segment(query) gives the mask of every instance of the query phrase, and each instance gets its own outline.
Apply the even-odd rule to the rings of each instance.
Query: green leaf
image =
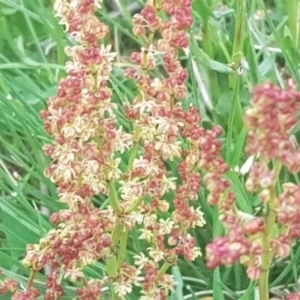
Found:
[[[196,60],[197,60],[199,64],[205,66],[209,69],[212,70],[222,73],[232,73],[233,71],[233,69],[227,64],[222,63],[211,58],[200,48],[198,46],[196,42],[193,42],[191,48]]]
[[[223,116],[228,115],[230,111],[232,103],[231,99],[231,95],[230,92],[226,91],[227,92],[222,93],[217,104],[215,108],[217,113]]]
[[[229,152],[231,153],[229,157],[229,163],[230,167],[240,166],[241,162],[241,159],[243,155],[243,150],[246,138],[247,133],[247,129],[245,126],[241,131],[236,138],[233,143],[233,151]]]
[[[220,274],[220,269],[218,268],[216,268],[213,273],[213,299],[224,300],[225,300],[224,294],[223,294],[221,281]]]
[[[172,267],[172,274],[174,277],[174,279],[177,284],[176,283],[176,288],[174,292],[173,292],[171,296],[171,300],[182,300],[183,298],[183,282],[180,270],[178,267],[179,266],[176,266]]]
[[[252,281],[251,281],[247,289],[240,299],[238,300],[250,300],[254,299],[255,291],[255,283]]]
[[[12,249],[11,252],[12,257],[16,258],[20,258],[20,256],[24,254],[24,250],[27,243],[34,243],[38,242],[40,236],[36,228],[35,230],[30,221],[23,218],[26,212],[19,209],[15,210],[12,205],[10,209],[3,203],[0,203],[1,210],[0,211],[0,218],[1,222],[0,226],[3,232],[5,232],[6,237],[8,246]],[[16,249],[22,249],[20,250],[14,250]]]
[[[212,11],[204,1],[193,1],[193,12],[202,18],[202,21],[206,22],[209,18],[213,16]]]
[[[238,177],[234,172],[230,172],[227,177],[231,180],[234,191],[236,193],[237,197],[237,204],[239,208],[243,211],[248,213],[252,213],[252,208],[251,206],[244,188],[244,184],[242,184]]]
[[[275,56],[273,55],[271,55],[264,59],[263,62],[259,65],[258,70],[258,71],[261,77],[266,77],[268,73],[272,70],[273,70],[275,62]]]

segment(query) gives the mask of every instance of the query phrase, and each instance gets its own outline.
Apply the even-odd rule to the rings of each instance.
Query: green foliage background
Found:
[[[42,151],[42,146],[51,139],[45,134],[38,112],[46,106],[47,97],[55,95],[58,81],[64,74],[64,65],[66,58],[63,48],[71,42],[64,33],[52,11],[52,1],[32,0],[0,0],[0,267],[6,275],[18,280],[25,286],[30,272],[20,262],[25,252],[26,244],[37,242],[52,227],[48,220],[49,213],[59,210],[62,206],[58,201],[55,186],[42,174],[49,161]],[[240,0],[194,0],[193,11],[195,20],[191,34],[191,45],[189,51],[182,53],[182,63],[190,70],[189,97],[184,101],[184,105],[194,104],[201,112],[204,126],[208,127],[213,123],[219,123],[224,129],[224,156],[232,168],[243,164],[246,158],[243,151],[246,131],[236,119],[237,106],[242,108],[248,104],[254,86],[269,79],[282,86],[291,75],[300,86],[299,65],[299,36],[297,14],[299,4],[297,0],[279,0],[269,1],[257,0],[247,1],[247,14],[242,15],[247,25],[242,35],[244,63],[241,70],[240,83],[237,90],[233,90],[230,82],[234,79],[232,74],[233,62],[240,52],[234,53],[235,25],[238,19]],[[250,282],[241,266],[225,267],[211,271],[205,267],[205,245],[224,231],[218,220],[217,211],[206,203],[207,192],[203,188],[198,198],[205,214],[207,225],[194,233],[204,253],[203,257],[192,263],[182,261],[172,271],[179,284],[170,300],[194,299],[212,295],[216,300],[231,299],[253,300],[258,298],[254,283]],[[112,84],[115,90],[114,101],[121,103],[134,97],[134,85],[124,77],[124,68],[130,65],[129,56],[131,51],[137,51],[142,44],[132,33],[132,14],[140,10],[145,1],[105,1],[105,7],[98,16],[111,27],[111,33],[107,43],[111,43],[119,55],[112,77]],[[297,289],[299,274],[300,248],[295,245],[291,258],[276,263],[271,274],[271,291],[278,296],[283,295],[286,287]],[[260,207],[256,196],[244,191],[244,176],[232,171],[229,175],[238,196],[238,207],[246,212],[255,213]],[[106,266],[99,263],[85,271],[93,277],[101,277]],[[129,255],[133,255],[144,247],[135,237],[130,244]],[[39,273],[35,284],[45,290],[45,276]],[[118,115],[119,121],[125,128],[129,126],[120,109]],[[299,177],[284,173],[285,178],[299,183]],[[72,299],[75,287],[69,285],[67,299]],[[104,199],[100,197],[94,200],[99,206]],[[266,15],[261,21],[255,18],[260,15]]]

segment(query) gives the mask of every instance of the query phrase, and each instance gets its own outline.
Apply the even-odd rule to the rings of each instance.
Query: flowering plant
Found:
[[[40,111],[45,130],[52,138],[52,142],[43,146],[44,153],[52,159],[44,174],[57,186],[59,200],[64,208],[52,214],[50,219],[54,227],[36,244],[28,244],[23,264],[32,271],[26,288],[22,290],[15,280],[8,278],[1,282],[0,294],[12,293],[13,300],[42,298],[48,300],[70,297],[83,300],[114,299],[132,299],[133,292],[141,300],[167,299],[176,289],[179,284],[171,273],[182,260],[189,262],[199,260],[202,252],[208,269],[239,264],[245,266],[248,278],[257,283],[261,300],[269,299],[269,274],[273,261],[290,256],[293,243],[300,237],[298,222],[300,207],[298,196],[300,187],[287,179],[284,184],[280,177],[284,168],[293,174],[300,171],[300,149],[293,141],[293,131],[298,121],[297,116],[300,106],[300,95],[293,81],[289,79],[286,90],[269,83],[255,87],[242,119],[239,110],[233,112],[245,127],[247,136],[245,152],[252,162],[245,184],[246,192],[258,195],[259,211],[244,211],[238,201],[230,164],[223,156],[222,135],[224,131],[220,125],[205,126],[199,109],[187,100],[189,94],[188,83],[189,74],[179,56],[190,47],[190,30],[193,23],[191,0],[148,0],[142,10],[133,16],[133,33],[143,45],[130,55],[131,66],[125,70],[125,77],[135,85],[135,94],[127,102],[114,101],[115,89],[111,81],[117,54],[108,42],[109,28],[95,13],[104,8],[101,0],[56,0],[54,6],[57,17],[72,41],[72,45],[65,48],[66,55],[70,58],[65,67],[67,75],[59,81],[57,95],[48,100],[47,110]],[[220,230],[202,251],[194,233],[207,224],[199,199],[203,189],[208,193],[203,201],[206,206],[210,205],[215,224],[219,224]],[[235,86],[239,84],[243,59],[237,50],[230,64],[230,85]],[[35,279],[46,267],[47,271],[46,291],[42,291],[34,285]],[[104,268],[102,274],[91,275],[86,272],[86,267],[100,265]],[[123,111],[128,126],[122,126],[117,111]],[[132,240],[138,240],[138,251],[131,251]],[[286,299],[300,299],[299,293],[290,293]],[[72,295],[66,288],[66,283],[76,288]],[[101,196],[102,202],[98,205],[94,196]],[[243,47],[237,43],[235,49]]]

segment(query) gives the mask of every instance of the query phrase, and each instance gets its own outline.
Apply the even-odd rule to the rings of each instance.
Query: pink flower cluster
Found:
[[[269,83],[256,88],[249,107],[246,111],[246,122],[248,126],[248,133],[246,150],[247,154],[258,158],[252,166],[245,185],[249,192],[258,192],[262,203],[268,207],[270,213],[261,217],[252,216],[241,212],[237,209],[235,202],[235,196],[230,189],[230,181],[222,176],[221,172],[214,174],[207,174],[206,178],[210,180],[207,184],[211,193],[210,200],[211,204],[217,204],[222,215],[221,220],[226,227],[228,232],[226,236],[215,239],[213,243],[207,246],[208,267],[214,268],[220,264],[231,265],[238,261],[247,266],[247,275],[253,279],[258,279],[262,270],[261,264],[264,260],[263,255],[268,255],[271,259],[275,256],[282,257],[289,255],[292,242],[300,236],[297,220],[299,220],[299,187],[291,183],[284,184],[282,194],[277,195],[275,188],[282,165],[286,166],[291,172],[298,172],[300,168],[299,159],[300,150],[292,143],[291,136],[292,131],[297,122],[297,116],[300,106],[300,93],[296,91],[293,85],[289,86],[287,90],[283,90]],[[279,225],[279,235],[271,239],[271,231],[275,225],[276,218]],[[275,212],[274,218],[268,214]],[[266,226],[267,219],[270,225]]]
[[[109,79],[115,54],[111,53],[111,46],[99,47],[99,43],[108,33],[108,27],[95,17],[95,11],[101,7],[101,1],[91,0],[57,0],[54,7],[60,20],[77,45],[66,48],[66,53],[73,59],[66,64],[68,76],[60,81],[57,95],[49,100],[47,110],[41,112],[46,131],[54,138],[54,143],[45,146],[44,151],[53,160],[45,173],[58,187],[59,200],[69,208],[53,214],[50,219],[56,226],[37,245],[27,245],[27,255],[23,262],[35,274],[46,266],[52,270],[47,278],[46,300],[56,299],[65,295],[63,281],[67,279],[81,286],[77,290],[78,299],[100,299],[104,286],[110,286],[113,294],[122,299],[131,292],[134,286],[141,286],[141,299],[166,299],[175,284],[171,275],[167,273],[169,267],[176,263],[179,255],[193,261],[200,253],[195,238],[190,235],[189,229],[204,225],[203,215],[198,205],[191,205],[189,201],[197,201],[200,186],[199,161],[208,168],[216,167],[213,162],[215,147],[220,148],[220,144],[212,139],[220,133],[220,129],[206,131],[199,126],[200,118],[197,110],[190,108],[187,112],[182,109],[180,100],[187,95],[186,81],[188,74],[179,61],[179,50],[189,44],[187,30],[192,24],[191,1],[149,1],[145,8],[134,17],[134,33],[144,39],[146,47],[131,56],[132,61],[139,65],[138,69],[127,70],[126,75],[136,81],[138,93],[131,103],[125,105],[126,115],[134,127],[133,133],[126,133],[118,124],[114,113],[118,106],[111,101],[112,92],[109,86]],[[148,255],[140,254],[135,256],[135,265],[130,265],[126,260],[127,237],[136,226],[140,229],[140,238],[148,242]],[[101,260],[107,264],[107,274],[102,278],[87,278],[84,271],[85,267]],[[156,60],[161,57],[168,77],[153,78],[150,73],[156,66]],[[101,210],[93,205],[92,197],[99,194],[107,196],[110,204]],[[180,183],[167,166],[169,161],[179,161]],[[30,282],[26,291],[14,293],[24,299],[35,299]],[[121,170],[121,154],[126,151],[130,155],[127,170]],[[166,194],[175,194],[173,215],[169,213],[170,202],[166,200]],[[154,47],[154,31],[162,35]],[[186,151],[182,151],[183,140],[190,144]],[[164,219],[160,217],[161,212],[168,213],[170,218]],[[164,21],[159,15],[166,13],[169,17]],[[7,282],[6,290],[12,289]]]
[[[291,132],[298,120],[297,118],[300,104],[300,94],[291,82],[287,89],[283,90],[269,83],[256,87],[252,100],[251,105],[247,110],[245,117],[249,128],[246,152],[250,155],[259,155],[269,160],[277,159],[293,173],[299,172],[300,168],[300,149],[295,149],[291,139]]]
[[[270,208],[276,210],[277,217],[280,233],[277,238],[272,239],[271,244],[274,256],[285,257],[289,255],[291,246],[293,241],[300,236],[300,232],[296,221],[299,217],[299,186],[292,183],[284,183],[282,193],[278,195],[272,195],[279,176],[280,168],[275,166],[281,164],[287,168],[292,173],[299,172],[300,168],[300,159],[299,161],[300,149],[292,142],[291,133],[298,121],[297,117],[300,106],[300,93],[296,90],[294,85],[290,82],[287,90],[283,90],[268,83],[256,88],[251,107],[246,111],[246,118],[249,128],[247,147],[246,151],[250,155],[255,155],[259,156],[258,161],[253,165],[246,183],[246,188],[250,191],[255,192],[259,192],[262,202],[270,206]],[[270,168],[270,161],[273,161],[273,167]]]
[[[300,292],[297,292],[289,294],[286,298],[286,300],[300,300]]]
[[[137,199],[128,207],[136,207],[139,214],[143,216],[141,234],[140,238],[146,240],[149,244],[149,257],[142,253],[136,256],[136,262],[145,277],[143,287],[144,299],[167,299],[168,291],[173,288],[174,283],[169,275],[165,273],[164,266],[169,266],[176,263],[178,256],[182,256],[188,260],[193,260],[200,255],[200,250],[197,246],[195,238],[190,235],[189,229],[204,224],[203,215],[198,205],[192,206],[190,202],[198,200],[198,192],[200,188],[200,176],[198,170],[198,163],[201,157],[204,164],[206,158],[211,161],[211,158],[204,156],[204,151],[199,150],[197,145],[208,143],[210,134],[200,127],[200,117],[197,109],[191,108],[187,111],[183,110],[180,100],[188,95],[185,83],[188,75],[179,62],[179,50],[188,46],[189,42],[186,30],[192,24],[191,11],[191,1],[163,1],[157,2],[150,0],[140,14],[134,15],[134,33],[144,39],[145,47],[141,51],[132,53],[131,60],[140,67],[126,70],[127,77],[135,80],[138,93],[133,101],[125,105],[126,117],[134,123],[134,142],[144,146],[137,151],[137,159],[133,160],[132,168],[126,175],[128,181],[123,187],[122,199]],[[164,197],[167,192],[175,193],[174,204],[175,208],[170,219],[159,219],[160,212],[168,212],[170,204]],[[164,68],[167,74],[166,78],[152,76],[151,71],[155,69],[158,58],[162,59]],[[169,161],[179,162],[178,169],[181,182],[175,177],[170,177],[171,173],[167,167]],[[184,140],[190,144],[186,151],[182,151],[182,145]],[[161,35],[154,45],[153,38],[157,31]],[[170,17],[164,21],[160,16],[164,12]],[[147,196],[151,201],[145,201]],[[139,207],[134,203],[140,203]],[[162,261],[166,262],[161,266]],[[139,200],[144,197],[144,201]]]
[[[289,255],[292,242],[300,236],[297,221],[300,217],[300,187],[291,183],[284,184],[282,193],[277,195],[276,186],[282,165],[294,173],[300,171],[300,151],[291,141],[291,133],[297,122],[297,115],[300,105],[300,95],[292,85],[284,91],[270,84],[257,86],[246,114],[248,133],[246,151],[248,155],[257,158],[246,180],[246,189],[251,192],[258,192],[263,205],[276,214],[279,231],[278,236],[270,238],[269,215],[254,216],[241,212],[237,206],[235,193],[228,175],[229,167],[222,157],[221,128],[217,126],[207,130],[202,127],[199,112],[193,106],[183,109],[182,100],[189,94],[185,83],[189,74],[182,66],[179,59],[180,51],[190,45],[187,31],[192,25],[192,0],[148,0],[144,9],[133,17],[134,34],[143,40],[145,46],[131,55],[130,60],[137,66],[126,70],[126,77],[135,81],[137,92],[134,99],[124,105],[126,120],[132,123],[133,131],[128,133],[119,125],[115,113],[119,106],[111,100],[113,92],[109,83],[115,54],[111,52],[111,46],[99,45],[109,32],[109,28],[94,15],[101,7],[102,0],[56,0],[54,7],[62,25],[73,39],[76,45],[66,48],[66,54],[72,59],[66,65],[68,76],[60,81],[57,95],[49,99],[47,110],[41,112],[46,132],[54,138],[54,143],[44,146],[44,152],[53,160],[45,173],[58,188],[59,201],[65,204],[67,208],[53,214],[50,219],[55,226],[38,244],[27,246],[27,254],[23,263],[33,271],[26,291],[20,291],[16,282],[8,279],[0,283],[0,294],[11,292],[14,300],[35,300],[42,294],[32,286],[34,275],[46,266],[51,270],[47,278],[47,289],[44,299],[53,300],[66,295],[62,282],[66,279],[76,283],[78,300],[97,300],[102,296],[104,287],[110,287],[111,294],[122,300],[137,286],[141,292],[141,300],[157,299],[166,300],[175,283],[173,278],[168,272],[169,267],[176,264],[180,256],[189,261],[195,260],[201,253],[195,239],[191,234],[191,229],[204,226],[205,221],[197,200],[201,181],[200,171],[204,173],[203,181],[209,192],[208,203],[218,207],[221,222],[226,226],[226,235],[215,239],[206,249],[208,268],[214,268],[222,264],[232,265],[238,261],[246,266],[248,276],[252,279],[258,279],[262,271],[262,262],[268,251],[271,257],[284,257]],[[134,229],[138,229],[139,237],[148,244],[147,253],[140,253],[134,256],[134,264],[130,264],[126,255],[128,238]],[[106,264],[107,270],[103,278],[89,278],[84,271],[86,267],[100,261]],[[100,209],[93,204],[94,195],[102,195],[108,199],[108,205]],[[129,154],[128,162],[122,161],[123,153]]]
[[[41,112],[46,131],[55,139],[55,143],[44,146],[45,153],[52,158],[52,162],[45,173],[58,187],[58,193],[60,201],[68,205],[68,209],[52,214],[51,221],[57,226],[42,239],[38,245],[28,245],[24,264],[35,272],[39,271],[47,265],[51,271],[47,278],[47,291],[44,299],[51,300],[62,296],[66,293],[63,288],[62,279],[68,279],[74,282],[81,282],[83,287],[78,289],[78,299],[99,299],[102,293],[102,288],[108,279],[86,279],[83,271],[84,267],[100,260],[105,260],[112,250],[113,244],[111,233],[115,227],[116,211],[121,212],[119,207],[108,207],[104,210],[100,210],[93,205],[91,198],[98,194],[109,195],[109,185],[115,180],[120,178],[120,159],[115,155],[124,151],[132,145],[131,135],[124,133],[122,128],[118,128],[114,112],[117,107],[111,100],[112,93],[108,83],[109,77],[112,70],[112,62],[115,56],[110,46],[99,48],[99,43],[108,33],[108,27],[95,17],[95,13],[101,6],[101,1],[89,0],[76,1],[56,0],[55,5],[57,15],[68,32],[77,44],[71,47],[66,48],[66,53],[73,59],[65,65],[69,75],[60,81],[57,96],[49,99],[47,110]]]

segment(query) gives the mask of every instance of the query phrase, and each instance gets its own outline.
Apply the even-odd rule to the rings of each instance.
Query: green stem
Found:
[[[114,291],[112,291],[112,300],[120,300],[120,299]]]
[[[136,202],[135,201],[129,209],[128,212],[129,213],[133,212],[142,202],[143,202],[144,198],[143,197],[139,198]]]
[[[112,235],[112,238],[113,246],[116,246],[118,243],[120,239],[122,233],[123,227],[117,219]]]
[[[81,279],[81,280],[84,286],[87,287],[88,287],[88,282],[86,278],[84,277],[82,278]]]
[[[110,288],[112,300],[119,300],[117,297],[116,293],[114,291],[113,285],[111,284]]]
[[[119,269],[120,268],[125,258],[126,254],[127,245],[128,237],[128,230],[118,222],[115,229],[116,231],[114,235],[113,236],[113,241],[115,245],[116,245],[119,240],[120,242],[120,246],[118,254],[118,259],[117,264]],[[128,171],[132,170],[133,168],[134,159],[135,159],[138,150],[139,142],[139,137],[140,131],[138,127],[137,129],[134,138],[134,144],[130,152],[129,162],[128,167]],[[130,213],[138,206],[133,205],[129,211],[127,212]]]
[[[106,271],[108,275],[111,279],[116,279],[118,276],[118,271],[117,260],[116,255],[111,255],[107,257],[106,262]],[[120,300],[118,296],[115,292],[113,286],[113,284],[111,284],[110,288],[111,292],[112,300]]]
[[[245,0],[236,0],[236,16],[235,31],[234,35],[233,52],[233,59],[237,53],[243,52],[243,46],[246,30],[247,14],[246,5],[247,1]]]
[[[156,281],[158,281],[161,277],[161,276],[165,274],[165,273],[169,268],[171,265],[167,262],[166,261],[160,269],[157,275]]]
[[[236,121],[237,121],[236,116],[241,114],[243,113],[238,111],[241,110],[241,105],[239,102],[239,94],[240,78],[238,77],[237,76],[235,84],[233,88],[233,94],[232,105],[231,110],[229,114],[228,123],[226,147],[227,148],[226,157],[226,161],[228,162],[231,155],[230,151],[232,142],[233,142],[234,137],[238,134],[238,132],[243,130],[244,126],[237,124]],[[243,126],[237,130],[238,128],[234,126]]]
[[[298,20],[299,0],[290,0],[286,2],[288,3],[287,4],[288,22],[288,26],[290,31],[291,37],[297,48],[299,44],[299,29]]]
[[[130,154],[128,166],[128,171],[131,171],[133,168],[134,160],[136,157],[138,151],[140,136],[141,131],[140,127],[136,126],[135,129],[133,139],[133,146],[130,151]]]
[[[37,271],[31,270],[30,276],[29,279],[27,286],[27,290],[29,290],[32,286],[34,279],[37,273]]]
[[[121,213],[121,208],[119,203],[117,194],[114,181],[110,181],[108,182],[109,194],[109,198],[110,204],[116,213],[119,214]]]
[[[133,168],[134,158],[135,160],[138,149],[139,144],[138,140],[133,142],[133,147],[131,149],[130,154],[128,167],[128,171],[132,170]]]
[[[117,245],[118,241],[120,246],[118,250],[117,258],[115,255],[108,257],[107,261],[110,265],[110,268],[112,276],[109,277],[117,277],[120,269],[125,258],[126,254],[128,238],[128,231],[124,225],[123,225],[117,220],[113,234],[113,245]],[[135,133],[133,139],[133,147],[131,148],[128,166],[128,171],[132,171],[134,164],[134,160],[137,154],[139,146],[140,134],[140,128],[136,126]],[[109,195],[110,203],[116,213],[120,214],[122,211],[118,199],[118,198],[113,180],[108,183],[109,191]],[[149,56],[149,48],[152,44],[154,37],[155,32],[151,32],[146,42],[146,50],[143,52],[141,68],[143,73],[147,73],[148,69],[147,68]],[[118,300],[119,298],[111,286],[112,300]],[[154,0],[153,5],[154,9],[156,9],[158,4],[156,0]],[[142,96],[142,93],[139,94]]]
[[[116,278],[118,275],[117,260],[116,255],[111,255],[107,257],[106,262],[106,266],[107,274],[112,278]]]
[[[243,57],[243,52],[244,40],[246,36],[246,32],[247,12],[246,8],[247,0],[236,0],[236,7],[235,11],[236,17],[235,29],[233,46],[232,59],[232,63],[235,69],[242,65],[241,64]],[[234,91],[232,97],[232,106],[231,110],[235,121],[235,132],[239,132],[243,127],[244,121],[243,116],[243,112],[241,104],[239,97],[240,87],[240,77],[241,75],[234,71],[234,74],[230,75],[229,82],[230,90]]]
[[[113,279],[117,278],[119,273],[119,268],[118,263],[117,256],[113,254],[114,255],[109,255],[106,260],[106,268],[108,276]],[[114,181],[110,181],[109,183],[108,181],[109,194],[109,198],[110,204],[114,210],[117,214],[120,214],[122,210],[119,203]],[[122,234],[123,226],[119,221],[118,218],[117,218],[114,230],[113,229],[112,237],[113,247],[118,245],[118,243]],[[112,285],[111,286],[111,292],[112,300],[121,300],[115,292]]]
[[[272,262],[274,254],[271,246],[271,242],[273,229],[276,223],[277,214],[276,209],[277,211],[278,201],[276,191],[276,185],[270,188],[270,195],[271,193],[270,201],[268,205],[268,213],[266,221],[266,225],[262,239],[262,244],[263,250],[261,266],[261,273],[259,279],[259,290],[260,300],[269,300],[269,275]],[[278,179],[281,168],[281,164],[277,164],[274,168]]]
[[[124,228],[121,235],[120,240],[120,246],[118,255],[118,259],[117,264],[118,262],[118,268],[120,268],[121,267],[126,255],[127,242],[128,238],[128,230],[127,230]]]
[[[134,144],[131,150],[129,161],[129,164],[128,169],[131,170],[132,170],[133,166],[134,160],[136,156],[138,148],[138,142],[134,142]]]
[[[273,257],[273,252],[271,248],[270,247],[272,228],[274,227],[276,221],[276,217],[277,215],[275,210],[271,208],[270,209],[266,223],[266,229],[264,234],[262,238],[262,242],[263,250],[261,268],[261,273],[259,279],[259,290],[260,300],[269,300],[269,277],[270,269]]]

